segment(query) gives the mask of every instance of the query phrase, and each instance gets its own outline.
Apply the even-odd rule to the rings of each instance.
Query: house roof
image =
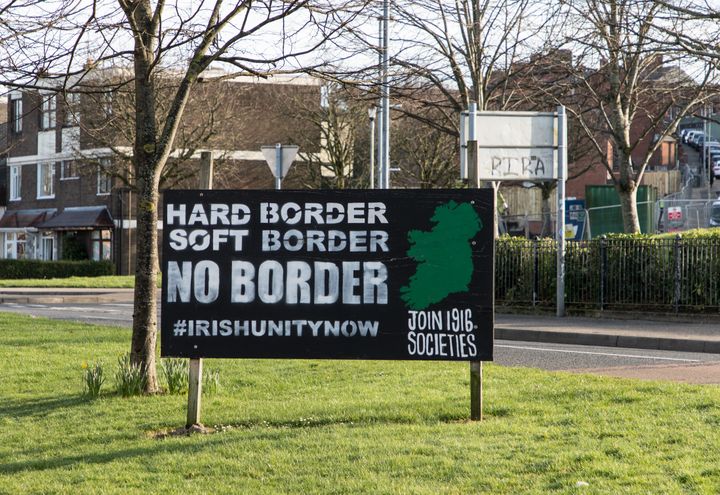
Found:
[[[107,208],[103,207],[88,207],[66,208],[59,214],[37,225],[38,229],[49,230],[85,230],[108,229],[114,227],[114,222]]]
[[[52,217],[57,211],[53,209],[44,210],[32,209],[26,210],[18,210],[6,211],[2,218],[0,218],[0,229],[21,229],[31,227],[36,227],[47,219]]]

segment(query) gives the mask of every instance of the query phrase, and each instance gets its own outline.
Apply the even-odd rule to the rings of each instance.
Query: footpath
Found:
[[[560,318],[549,315],[531,315],[495,314],[495,339],[585,345],[714,353],[720,354],[720,318],[706,318],[699,316],[687,315],[681,319],[658,316],[654,319],[633,319],[581,317],[571,316]],[[2,288],[0,292],[0,312],[3,304],[74,304],[133,303],[133,289],[90,289]]]

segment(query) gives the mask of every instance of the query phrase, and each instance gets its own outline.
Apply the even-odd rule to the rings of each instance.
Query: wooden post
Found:
[[[188,397],[188,403],[186,428],[190,428],[194,425],[200,425],[201,400],[202,386],[202,359],[199,358],[195,359],[190,359],[189,370]]]
[[[482,362],[478,361],[470,361],[470,416],[472,421],[482,421]],[[470,182],[470,187],[480,188],[478,149],[478,145],[476,140],[471,140],[467,142],[467,160],[468,174]]]
[[[483,400],[482,395],[482,361],[474,361],[470,363],[470,377],[471,399],[471,420],[476,421],[482,421],[483,417],[482,410],[482,404]]]
[[[200,178],[199,189],[213,189],[213,174],[214,168],[213,159],[213,155],[211,151],[205,151],[201,153],[200,174]]]
[[[188,402],[186,428],[190,428],[194,425],[201,425],[200,417],[201,413],[202,375],[202,358],[190,359],[189,368],[188,395]],[[213,160],[212,151],[201,152],[200,174],[199,175],[200,182],[199,187],[202,189],[212,189],[213,181]]]

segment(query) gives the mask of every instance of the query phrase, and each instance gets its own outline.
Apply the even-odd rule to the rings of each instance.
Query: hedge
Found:
[[[67,261],[63,260],[59,261],[25,260],[0,259],[0,278],[7,279],[39,279],[64,278],[76,276],[89,277],[113,275],[115,270],[114,264],[110,261]]]
[[[567,307],[583,309],[644,310],[681,312],[720,312],[720,236],[717,229],[678,234],[655,236],[618,234],[602,239],[568,243],[566,253],[565,303]],[[534,240],[501,238],[496,243],[496,265],[495,290],[496,302],[501,305],[523,307],[531,306],[550,307],[555,306],[556,262],[556,246],[554,241],[549,239]]]

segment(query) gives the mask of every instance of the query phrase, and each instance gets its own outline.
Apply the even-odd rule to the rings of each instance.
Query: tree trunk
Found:
[[[621,185],[616,188],[619,196],[623,222],[624,232],[627,233],[639,233],[641,232],[637,207],[637,188],[635,185],[623,187]]]
[[[156,299],[158,258],[157,247],[158,233],[157,228],[160,172],[164,163],[159,163],[157,152],[156,89],[152,75],[157,37],[153,23],[152,9],[149,1],[143,0],[128,15],[135,20],[138,30],[135,34],[134,69],[135,75],[135,123],[134,162],[138,192],[136,212],[137,229],[136,240],[136,257],[133,326],[130,359],[144,370],[146,380],[145,392],[150,394],[159,392],[155,359],[157,336],[157,304]]]
[[[138,179],[137,232],[137,255],[135,279],[133,329],[131,348],[131,361],[144,369],[147,377],[145,393],[155,393],[159,390],[157,377],[155,357],[157,334],[157,306],[156,297],[158,256],[156,247],[158,239],[157,220],[158,189],[152,176]]]

